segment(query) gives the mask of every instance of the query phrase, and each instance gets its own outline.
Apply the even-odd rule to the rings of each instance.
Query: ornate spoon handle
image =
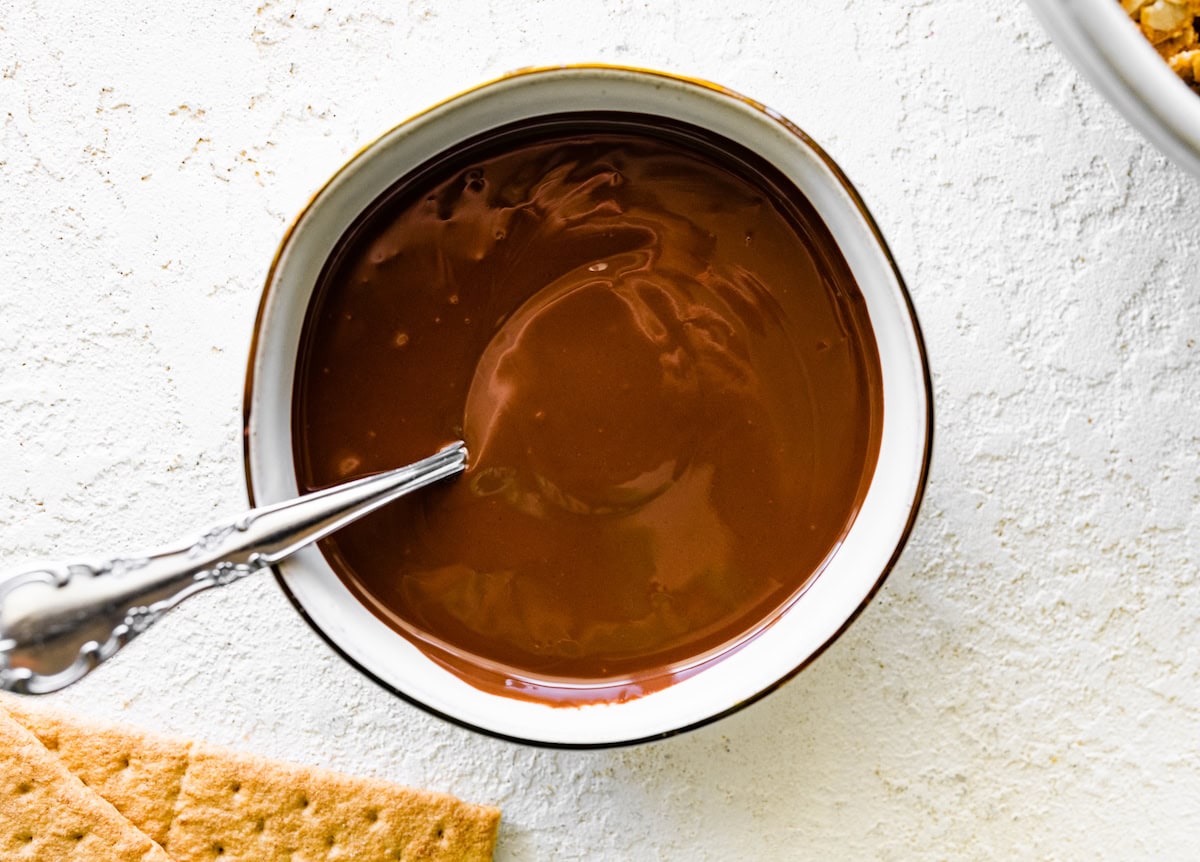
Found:
[[[325,489],[285,502],[259,508],[213,526],[195,541],[155,553],[98,561],[78,561],[45,565],[0,579],[0,689],[29,694],[53,693],[83,677],[186,598],[206,588],[224,585],[279,562],[292,553],[401,496],[466,469],[466,444],[457,442],[428,458],[406,467]]]

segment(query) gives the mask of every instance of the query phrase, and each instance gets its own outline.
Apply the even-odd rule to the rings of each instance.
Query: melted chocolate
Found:
[[[378,200],[343,238],[324,271],[305,323],[294,400],[296,469],[302,492],[417,460],[459,436],[468,443],[471,466],[463,477],[403,499],[322,543],[326,558],[355,595],[385,621],[465,680],[488,690],[566,703],[625,698],[660,687],[718,657],[766,624],[818,573],[847,530],[863,499],[878,452],[882,410],[879,359],[860,292],[831,236],[805,198],[776,170],[738,145],[680,124],[626,114],[563,115],[493,131],[418,169]]]

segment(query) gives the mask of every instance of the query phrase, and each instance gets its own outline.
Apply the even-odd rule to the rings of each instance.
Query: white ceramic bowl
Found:
[[[1200,98],[1183,83],[1161,58],[1115,0],[1029,0],[1030,5],[1058,46],[1102,94],[1137,128],[1164,153],[1195,175],[1200,176]]]
[[[621,703],[558,707],[488,694],[442,669],[358,602],[313,547],[278,568],[277,579],[304,617],[349,662],[394,693],[446,719],[497,736],[544,746],[592,747],[646,741],[706,723],[762,696],[796,673],[849,624],[892,568],[912,526],[926,480],[931,440],[931,392],[923,346],[911,303],[884,242],[857,194],[830,159],[798,129],[763,106],[716,86],[643,70],[592,66],[521,71],[448,100],[398,126],[361,151],[319,191],[285,236],[265,284],[248,371],[245,410],[246,477],[252,502],[258,506],[298,494],[292,456],[292,391],[298,344],[308,302],[324,262],[346,227],[384,190],[427,159],[490,128],[528,117],[571,111],[616,110],[656,115],[692,123],[744,144],[774,164],[807,195],[832,232],[863,291],[881,359],[884,413],[880,457],[861,511],[827,568],[757,637],[726,658],[662,690]]]

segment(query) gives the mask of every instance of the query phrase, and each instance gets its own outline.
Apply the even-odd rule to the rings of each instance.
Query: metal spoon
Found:
[[[152,553],[97,561],[77,561],[45,565],[0,579],[0,689],[27,694],[55,692],[81,679],[183,600],[207,588],[224,585],[280,562],[292,553],[408,493],[464,471],[468,454],[464,442],[455,442],[431,457],[398,469],[318,491],[292,500],[257,508],[238,517],[215,524],[194,541]]]

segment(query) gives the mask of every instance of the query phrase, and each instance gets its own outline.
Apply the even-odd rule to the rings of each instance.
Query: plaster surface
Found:
[[[276,756],[443,790],[505,809],[498,859],[1191,859],[1200,843],[1200,385],[1200,197],[1197,186],[1144,141],[1074,72],[1024,6],[1001,0],[658,2],[310,2],[175,3],[7,0],[0,17],[0,565],[154,546],[244,506],[239,418],[243,373],[259,288],[287,221],[335,168],[369,139],[432,102],[517,66],[590,60],[653,66],[714,80],[766,102],[808,130],[841,164],[872,208],[910,286],[927,338],[937,397],[936,452],[923,514],[899,566],[855,625],[807,671],[763,702],[705,729],[653,745],[587,754],[529,749],[480,737],[426,716],[350,671],[301,621],[269,577],[198,596],[56,702],[62,707]]]

